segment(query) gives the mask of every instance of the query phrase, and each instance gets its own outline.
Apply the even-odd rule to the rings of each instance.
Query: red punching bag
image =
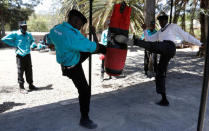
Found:
[[[124,35],[128,37],[129,29],[130,22],[131,8],[127,6],[125,2],[124,2],[120,4],[115,4],[114,7],[113,12],[111,17],[109,26],[108,31],[108,36],[109,38],[107,42],[107,47],[105,59],[105,69],[106,73],[112,76],[117,76],[121,74],[123,70],[124,67],[127,54],[127,45],[118,43],[113,39],[114,35]]]

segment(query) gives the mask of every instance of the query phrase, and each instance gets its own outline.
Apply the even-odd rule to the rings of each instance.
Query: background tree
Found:
[[[145,0],[144,11],[144,17],[145,21],[144,19],[146,25],[149,27],[150,27],[150,25],[151,21],[155,21],[155,1],[151,0]]]
[[[195,14],[198,3],[198,0],[192,0],[192,4],[190,4],[192,7],[190,13],[191,13],[190,22],[190,29],[189,33],[194,36],[195,36],[194,31],[194,26],[193,21],[195,17]]]
[[[69,10],[73,9],[77,9],[81,11],[88,19],[89,15],[89,0],[62,0],[61,2],[58,0],[54,0],[54,7],[61,3],[62,8],[58,11],[55,7],[50,13],[45,15],[39,14],[34,15],[33,12],[33,7],[37,5],[41,0],[28,0],[29,3],[23,3],[22,0],[0,0],[0,35],[3,36],[5,31],[5,23],[12,30],[17,28],[17,21],[21,20],[26,19],[30,16],[28,23],[28,27],[29,31],[47,31],[55,25],[62,22],[65,18],[66,14]],[[163,3],[164,0],[125,0],[128,5],[132,7],[131,21],[130,28],[130,32],[139,35],[142,33],[141,27],[144,22],[148,25],[150,21],[156,19],[155,16],[161,11],[165,11],[168,15],[170,11],[170,6],[171,0],[166,0],[167,3]],[[173,23],[181,24],[182,28],[189,32],[193,35],[193,32],[198,34],[197,37],[199,37],[200,32],[194,31],[194,27],[193,20],[199,21],[198,16],[200,8],[200,0],[174,0]],[[123,0],[94,0],[93,5],[93,24],[100,33],[104,28],[104,23],[110,18],[114,3],[121,3]],[[88,34],[88,24],[85,25],[84,32]],[[208,5],[208,0],[202,0],[204,6]],[[206,25],[202,24],[203,29],[205,29]],[[208,7],[204,7],[204,9],[208,9]],[[191,5],[194,8],[190,8]],[[158,23],[156,23],[156,24],[158,28]],[[145,11],[146,8],[150,8],[148,9]],[[204,37],[205,34],[200,38]],[[33,14],[32,16],[29,15]]]
[[[207,28],[209,25],[208,20],[209,22],[208,18],[209,20],[209,1],[207,0],[200,0],[200,9],[201,7],[200,15],[201,31],[201,39],[200,39],[203,44],[205,45],[207,41],[207,36],[209,35],[208,32]],[[199,56],[204,56],[205,52],[205,48],[201,48],[197,54]]]
[[[174,15],[172,23],[173,21],[173,23],[177,23],[181,12],[184,8],[187,1],[188,0],[175,0],[174,5]]]
[[[201,30],[201,42],[206,43],[207,39],[207,28],[205,27],[208,27],[208,21],[207,17],[209,14],[208,15],[209,11],[208,12],[209,8],[209,1],[207,0],[201,0],[200,3],[201,13],[200,11],[200,16]]]
[[[186,1],[183,5],[181,19],[181,25],[182,29],[186,31],[186,22],[185,24],[186,20]]]
[[[93,7],[93,25],[95,25],[96,29],[103,30],[103,26],[106,20],[107,20],[110,18],[113,7],[113,6],[116,2],[117,4],[125,0],[118,0],[117,1],[113,0],[94,0]],[[144,23],[143,10],[143,0],[126,0],[125,1],[127,4],[128,5],[132,7],[131,22],[131,26],[130,26],[132,31],[136,31],[140,29],[141,29],[141,25]],[[69,10],[73,9],[77,9],[81,11],[88,19],[89,15],[89,0],[64,0],[62,4],[61,12],[64,14],[66,14]],[[85,29],[86,33],[88,30],[88,26],[86,26]]]
[[[29,18],[28,23],[27,21],[28,27],[28,31],[33,32],[31,31],[36,32],[48,32],[50,28],[49,26],[51,19],[52,16],[47,14],[43,14],[35,15],[37,14],[32,14]]]
[[[0,38],[4,36],[5,34],[5,25],[7,22],[10,26],[11,30],[19,28],[17,22],[21,20],[27,20],[29,16],[30,15],[31,15],[34,10],[33,11],[33,7],[40,3],[40,0],[30,0],[26,2],[28,3],[24,3],[23,0],[1,0],[0,3]]]

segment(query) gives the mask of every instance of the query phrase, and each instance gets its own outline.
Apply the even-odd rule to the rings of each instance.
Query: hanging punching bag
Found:
[[[128,37],[129,29],[130,22],[131,8],[127,6],[125,2],[124,2],[120,4],[115,4],[114,7],[113,12],[111,17],[109,26],[108,30],[108,34],[107,47],[105,59],[105,69],[106,73],[112,76],[117,76],[121,74],[123,70],[124,67],[127,54],[127,45],[118,43],[115,41],[114,41],[113,37],[116,35],[123,35],[127,37]]]

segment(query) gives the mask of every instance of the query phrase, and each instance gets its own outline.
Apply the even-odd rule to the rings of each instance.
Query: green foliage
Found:
[[[37,15],[33,14],[33,15],[29,17],[29,19],[27,23],[28,27],[28,31],[41,32],[47,32],[49,31],[49,27],[48,27],[50,20],[50,16],[46,15]]]
[[[27,8],[15,9],[17,8],[13,9],[10,13],[11,18],[9,20],[10,26],[10,30],[15,30],[19,28],[18,25],[18,21],[25,20],[26,20],[30,17],[28,16],[31,15],[33,11],[33,10]]]
[[[62,23],[64,19],[64,16],[60,14],[57,13],[59,12],[56,12],[52,14],[51,13],[49,14],[36,14],[34,13],[30,16],[28,21],[27,22],[28,27],[28,31],[33,32],[49,32],[50,29],[56,25]]]
[[[5,30],[4,26],[7,24],[11,25],[10,26],[10,30],[14,30],[18,29],[18,21],[25,20],[27,20],[34,10],[33,11],[33,7],[40,3],[40,0],[28,0],[27,3],[24,3],[23,0],[1,0],[0,3],[0,28],[0,37],[4,35],[5,34]]]
[[[103,30],[104,28],[104,23],[110,18],[112,10],[113,10],[113,6],[115,3],[119,3],[125,1],[123,0],[94,0],[93,3],[93,24],[96,28],[98,30]],[[125,0],[126,4],[132,7],[131,22],[132,27],[135,27],[135,29],[132,28],[131,31],[135,32],[141,29],[141,26],[144,20],[143,15],[143,0]],[[87,18],[88,20],[89,14],[89,0],[64,0],[62,3],[61,13],[63,14],[67,14],[68,11],[72,9],[77,9],[81,11]],[[85,27],[85,31],[87,32],[88,28],[87,24]]]

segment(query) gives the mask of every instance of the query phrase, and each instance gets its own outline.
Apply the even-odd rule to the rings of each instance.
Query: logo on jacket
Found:
[[[55,33],[59,35],[63,35],[61,34],[63,33],[56,30],[54,30]]]

